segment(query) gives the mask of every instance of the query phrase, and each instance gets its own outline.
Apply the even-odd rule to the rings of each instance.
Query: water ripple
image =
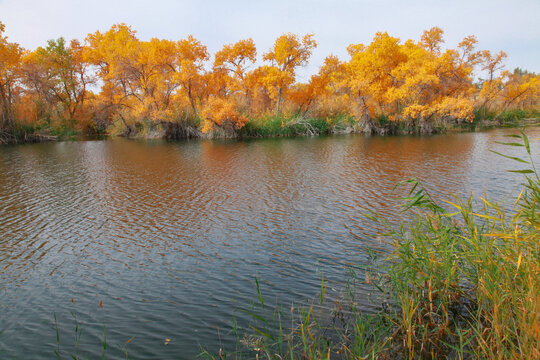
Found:
[[[503,172],[515,165],[487,151],[502,148],[494,142],[512,129],[481,133],[420,137],[365,138],[361,136],[228,142],[199,141],[178,143],[123,141],[70,142],[0,147],[0,331],[0,354],[12,357],[52,358],[56,344],[55,331],[51,329],[55,312],[66,352],[73,352],[74,313],[84,332],[78,352],[89,357],[99,357],[105,323],[111,358],[123,356],[121,348],[130,337],[129,353],[132,358],[193,358],[199,351],[198,341],[213,349],[230,340],[225,333],[235,315],[242,326],[249,318],[239,310],[256,299],[254,279],[260,277],[263,293],[270,303],[298,303],[317,296],[322,275],[329,281],[328,298],[340,297],[350,267],[359,272],[368,259],[368,249],[384,255],[390,248],[378,235],[379,226],[362,215],[372,210],[396,221],[401,218],[396,197],[405,195],[404,189],[394,189],[396,182],[416,176],[436,199],[452,193],[463,195],[488,189],[496,198],[519,192],[519,175]],[[360,284],[358,298],[365,311],[373,311],[379,305],[369,295],[370,288]],[[531,137],[538,137],[539,129],[531,129]],[[162,346],[165,338],[173,339],[168,346]],[[539,154],[537,143],[532,149]]]

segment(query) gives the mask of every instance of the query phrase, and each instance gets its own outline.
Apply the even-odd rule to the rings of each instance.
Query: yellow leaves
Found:
[[[471,122],[474,118],[474,107],[473,102],[470,98],[460,97],[455,97],[447,96],[442,99],[439,103],[435,105],[435,110],[439,117],[443,118],[447,117],[448,118],[462,120]]]
[[[181,40],[177,42],[177,46],[176,50],[179,56],[179,60],[184,63],[192,64],[197,67],[202,66],[202,61],[207,60],[209,56],[206,46],[202,44],[199,40],[195,39],[192,35],[189,35],[187,39]]]
[[[178,88],[188,99],[195,114],[197,98],[201,96],[204,88],[204,63],[209,57],[207,49],[202,43],[190,35],[185,39],[178,41],[164,40],[153,38],[149,41],[140,41],[135,35],[135,31],[125,24],[113,25],[110,30],[103,34],[98,32],[88,35],[84,58],[91,63],[100,67],[100,77],[110,89],[117,104],[126,105],[132,100],[136,100],[136,105],[130,105],[139,116],[153,118],[165,112],[169,106],[172,95]]]
[[[350,44],[347,48],[348,55],[349,54],[352,58],[356,53],[360,53],[364,51],[365,50],[365,46],[362,44]]]
[[[494,80],[495,74],[496,71],[500,70],[504,67],[503,62],[506,59],[507,55],[505,52],[501,51],[497,54],[493,54],[488,50],[483,50],[479,54],[480,61],[482,65],[482,70],[487,71],[489,78],[488,80],[490,81]]]
[[[476,46],[478,42],[476,36],[472,35],[464,38],[458,45],[458,47],[461,51],[461,56],[460,61],[466,65],[471,68],[479,62],[481,53],[474,51]]]
[[[18,67],[22,58],[24,51],[18,44],[9,42],[6,37],[2,36],[5,27],[0,21],[0,81],[7,81],[6,76],[13,76],[15,71]]]
[[[263,55],[263,59],[271,62],[272,65],[264,68],[266,75],[263,79],[263,83],[267,88],[270,96],[276,103],[276,112],[279,113],[282,100],[284,94],[288,88],[295,80],[295,72],[297,67],[305,65],[310,57],[317,44],[313,38],[315,34],[307,34],[301,38],[297,35],[290,33],[286,33],[277,38],[272,49]]]
[[[87,46],[84,55],[84,59],[89,62],[100,67],[102,76],[107,80],[109,76],[114,77],[115,73],[121,71],[123,63],[117,60],[128,58],[132,54],[134,49],[138,46],[139,42],[135,35],[136,33],[131,27],[123,23],[113,25],[110,30],[103,34],[98,31],[87,36],[86,41]]]
[[[233,44],[225,45],[222,50],[218,51],[215,55],[213,77],[215,82],[222,83],[229,87],[231,91],[243,90],[245,92],[249,89],[249,85],[245,82],[246,72],[247,68],[255,62],[257,53],[255,44],[251,38],[247,39],[241,40]]]
[[[262,66],[261,71],[265,74],[260,80],[261,84],[267,89],[272,99],[276,100],[280,92],[287,88],[294,83],[294,77],[291,73],[286,71],[282,71],[274,66]]]
[[[433,113],[433,110],[429,107],[425,105],[415,104],[414,104],[407,106],[403,111],[403,115],[404,117],[408,117],[414,119],[422,118],[426,118],[430,117]]]
[[[365,93],[378,99],[382,98],[389,88],[395,84],[395,80],[391,73],[399,64],[407,59],[402,47],[398,38],[391,37],[386,33],[378,32],[370,45],[366,47],[360,46],[354,48],[352,59],[347,66],[350,74],[349,81],[349,85],[354,92],[358,92]]]
[[[496,80],[489,81],[485,81],[482,85],[482,87],[479,93],[479,100],[485,102],[491,101],[498,97],[500,93],[502,86],[502,82],[498,79],[494,79]]]
[[[506,71],[501,74],[503,82],[498,84],[501,89],[500,94],[504,98],[505,108],[512,105],[519,108],[522,108],[536,104],[540,99],[540,75],[531,74],[524,72],[517,68],[512,74]]]
[[[253,40],[250,38],[248,39],[239,41],[234,44],[225,45],[221,51],[217,52],[215,56],[214,67],[217,68],[222,68],[232,73],[239,78],[244,78],[245,68],[247,62],[254,63],[256,60],[257,51]]]
[[[431,53],[434,54],[439,54],[441,49],[441,44],[444,43],[443,34],[444,34],[443,30],[438,27],[434,27],[429,30],[424,31],[421,37],[421,45]]]
[[[50,42],[45,47],[26,53],[17,44],[9,43],[3,35],[4,25],[0,22],[0,82],[8,91],[18,94],[17,116],[28,120],[40,117],[37,101],[61,102],[55,113],[89,117],[100,117],[102,129],[114,119],[120,119],[127,125],[143,119],[154,121],[173,121],[202,118],[203,130],[210,131],[216,126],[238,129],[247,121],[237,111],[254,116],[269,112],[274,106],[278,114],[282,106],[285,111],[306,113],[312,110],[314,115],[322,118],[345,114],[371,120],[381,114],[392,121],[448,119],[471,121],[473,114],[473,98],[483,108],[495,103],[502,108],[536,106],[540,98],[540,76],[520,71],[498,75],[506,56],[504,52],[475,51],[478,40],[473,36],[465,37],[456,50],[443,50],[443,31],[437,27],[424,31],[419,41],[403,41],[384,32],[377,32],[369,44],[351,44],[347,48],[351,60],[344,62],[332,55],[327,57],[317,73],[306,83],[296,83],[296,70],[307,63],[317,45],[313,34],[299,35],[288,33],[279,36],[263,58],[267,63],[249,71],[258,58],[254,41],[250,38],[226,45],[216,53],[212,65],[207,47],[191,35],[182,40],[176,41],[153,38],[147,41],[138,40],[135,30],[123,23],[114,25],[105,32],[97,31],[87,36],[84,45],[74,40],[69,44],[62,39]],[[472,71],[477,64],[490,76],[480,89],[473,86]],[[90,74],[100,78],[101,91],[98,96],[84,89],[93,81],[86,71],[92,69]]]
[[[369,46],[359,45],[350,45],[348,50],[352,58],[346,66],[348,73],[348,85],[352,93],[357,93],[364,109],[369,102],[378,104],[380,112],[387,113],[390,120],[416,119],[420,118],[428,119],[434,116],[471,120],[473,112],[471,102],[465,99],[471,92],[473,88],[470,77],[471,68],[467,67],[460,60],[458,52],[454,50],[441,51],[443,30],[436,27],[424,32],[419,43],[409,40],[402,44],[398,38],[390,36],[386,33],[377,33]],[[472,38],[467,42],[471,47],[474,42]]]
[[[203,111],[201,112],[201,116],[204,120],[202,132],[207,133],[214,129],[214,126],[218,126],[227,128],[238,129],[242,128],[247,122],[247,118],[239,114],[236,109],[236,105],[232,102],[222,98],[211,97]]]
[[[315,34],[307,34],[302,39],[297,35],[291,33],[287,33],[279,37],[276,40],[272,49],[267,53],[263,55],[263,59],[271,62],[277,66],[282,71],[286,71],[292,73],[294,76],[294,71],[298,66],[302,66],[306,64],[313,50],[317,47],[317,43],[313,38]]]
[[[426,119],[435,115],[441,118],[460,119],[458,120],[472,121],[474,116],[474,109],[472,101],[466,98],[445,97],[440,100],[427,105],[413,104],[406,107],[403,111],[403,116],[415,119]]]

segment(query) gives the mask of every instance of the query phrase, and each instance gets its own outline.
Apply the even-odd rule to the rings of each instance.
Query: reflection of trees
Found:
[[[425,137],[411,137],[367,138],[364,142],[353,145],[348,152],[350,157],[355,157],[360,154],[360,159],[351,160],[353,167],[350,172],[355,172],[354,168],[362,174],[359,180],[365,183],[368,188],[383,190],[385,195],[400,181],[414,177],[421,181],[426,187],[444,193],[453,192],[457,193],[469,188],[468,184],[471,159],[473,155],[475,137],[469,133],[457,135]]]
[[[29,268],[46,267],[50,273],[60,261],[58,252],[66,249],[60,242],[79,237],[81,228],[81,222],[66,226],[70,221],[79,217],[83,208],[85,196],[81,191],[81,178],[79,154],[75,150],[80,146],[67,143],[40,144],[9,148],[1,154],[0,169],[0,236],[1,256],[6,259],[5,272],[16,278],[30,275]],[[16,274],[11,274],[12,269],[16,270]]]

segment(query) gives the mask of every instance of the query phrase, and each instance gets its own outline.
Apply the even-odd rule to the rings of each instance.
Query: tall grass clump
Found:
[[[532,159],[528,137],[523,133],[516,136],[523,141],[505,144],[525,147],[529,159],[511,158],[526,164],[528,168],[514,171],[527,174],[523,190],[514,203],[514,215],[509,215],[505,207],[485,197],[475,202],[471,196],[467,200],[454,199],[445,203],[454,210],[450,213],[434,202],[423,189],[416,191],[418,183],[412,180],[413,187],[404,207],[415,213],[409,223],[389,232],[394,244],[394,250],[386,278],[387,291],[395,306],[393,316],[396,326],[393,351],[409,358],[449,358],[524,359],[539,358],[540,321],[540,182]]]
[[[522,132],[504,145],[522,147],[527,157],[519,158],[498,154],[519,162],[524,167],[513,171],[524,175],[523,189],[510,208],[483,196],[476,200],[472,196],[465,199],[454,198],[437,204],[415,179],[400,184],[411,187],[408,196],[404,198],[403,209],[410,216],[398,225],[373,213],[367,216],[385,226],[384,236],[394,245],[391,254],[370,271],[369,283],[380,292],[379,299],[386,299],[377,313],[363,313],[356,305],[353,286],[342,300],[331,306],[324,305],[325,284],[323,280],[320,299],[295,309],[291,306],[286,327],[281,321],[285,314],[283,308],[277,306],[271,320],[264,316],[264,303],[259,289],[259,311],[250,310],[254,320],[249,333],[238,342],[251,351],[220,352],[218,356],[205,355],[212,358],[303,359],[441,359],[540,359],[540,179],[534,164],[528,137]]]
[[[300,114],[293,114],[289,115],[272,115],[254,118],[250,119],[243,128],[239,130],[240,137],[265,137],[314,136],[323,135],[346,130],[354,125],[354,119],[345,115],[338,115],[330,117],[307,117]]]

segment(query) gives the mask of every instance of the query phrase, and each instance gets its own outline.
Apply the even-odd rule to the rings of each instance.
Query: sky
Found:
[[[253,0],[249,1],[185,0],[85,0],[0,0],[0,21],[6,25],[8,39],[30,49],[45,45],[47,40],[60,37],[83,40],[88,33],[107,30],[114,24],[123,22],[133,27],[142,41],[155,37],[179,41],[191,34],[206,45],[212,54],[223,46],[250,37],[256,42],[259,57],[270,48],[279,35],[289,32],[299,34],[314,33],[319,46],[313,53],[310,64],[299,72],[299,81],[306,81],[322,64],[326,56],[333,54],[344,60],[349,59],[345,48],[352,43],[370,43],[376,32],[384,31],[403,40],[411,39],[418,40],[423,30],[438,26],[445,31],[446,48],[454,48],[465,36],[476,35],[479,41],[478,48],[494,51],[504,50],[508,55],[506,69],[523,68],[540,74],[540,0],[433,0],[429,1],[371,0],[338,0],[330,1],[308,0]]]

